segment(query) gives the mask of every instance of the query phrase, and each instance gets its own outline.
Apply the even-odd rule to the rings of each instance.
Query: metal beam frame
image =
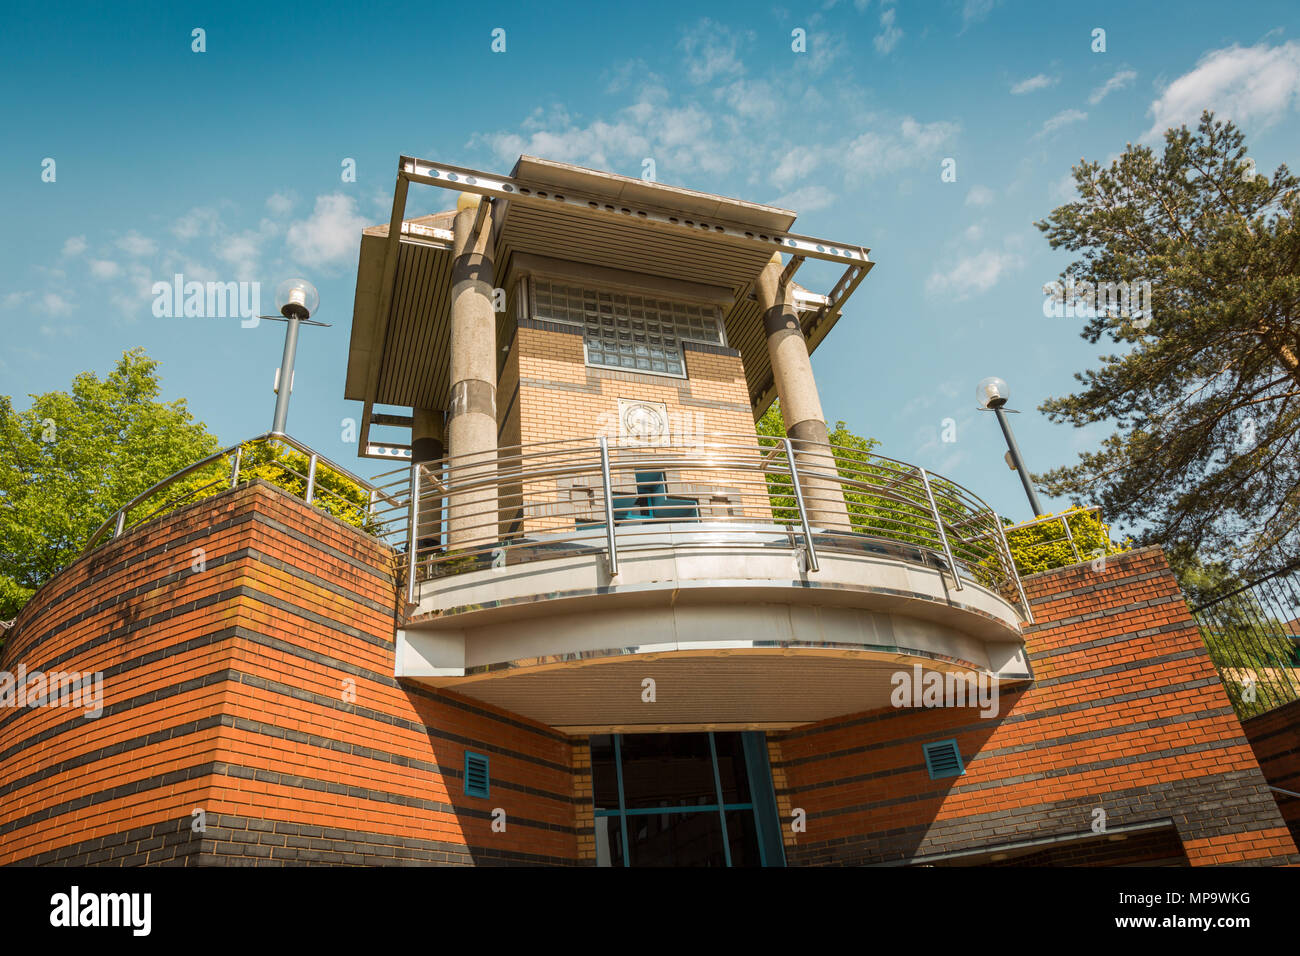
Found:
[[[374,347],[370,355],[359,448],[364,451],[368,446],[372,412],[387,336],[397,269],[399,245],[405,224],[404,220],[409,184],[407,180],[399,170],[396,182],[388,232],[385,242],[385,256],[376,311],[376,327],[373,341]]]
[[[793,278],[794,275],[805,260],[805,255],[793,255],[785,267],[780,277],[778,288],[784,289]]]
[[[654,229],[681,234],[708,235],[710,239],[756,250],[764,249],[849,264],[867,264],[869,250],[792,233],[776,231],[769,232],[742,224],[711,218],[707,223],[692,215],[689,219],[660,209],[630,204],[604,197],[539,186],[512,178],[402,155],[399,164],[399,180],[509,200],[525,205],[561,207],[571,214],[609,220],[636,220]]]

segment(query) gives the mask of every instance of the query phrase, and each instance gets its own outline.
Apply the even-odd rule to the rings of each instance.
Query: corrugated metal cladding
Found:
[[[793,727],[843,714],[890,706],[894,674],[904,665],[893,659],[816,656],[779,656],[760,650],[736,650],[723,657],[686,655],[678,659],[634,656],[578,666],[572,663],[533,671],[501,670],[493,677],[449,683],[447,688],[569,733],[593,727],[647,728],[701,724],[743,726]],[[652,704],[641,700],[641,680],[654,677],[657,697]],[[975,673],[971,669],[953,665],[955,673]]]
[[[450,337],[451,251],[417,243],[401,242],[399,249],[394,295],[375,400],[379,404],[442,408],[451,385],[448,379]]]

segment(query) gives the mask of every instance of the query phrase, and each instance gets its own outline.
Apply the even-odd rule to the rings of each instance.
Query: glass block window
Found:
[[[588,365],[685,377],[681,342],[686,340],[723,345],[719,313],[715,307],[663,300],[646,296],[573,286],[560,282],[540,279],[532,282],[534,293],[534,314],[539,319],[580,325],[583,329]]]

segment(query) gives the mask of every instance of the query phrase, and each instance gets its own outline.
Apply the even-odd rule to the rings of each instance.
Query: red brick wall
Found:
[[[1243,727],[1264,775],[1271,786],[1293,793],[1300,793],[1300,699],[1245,721]],[[1300,843],[1300,797],[1274,792],[1279,808],[1295,839]]]
[[[1254,755],[1224,692],[1162,551],[1148,548],[1110,559],[1101,573],[1084,564],[1029,577],[1024,584],[1036,621],[1025,633],[1035,681],[1002,691],[1000,715],[988,720],[972,709],[882,710],[839,719],[769,738],[780,806],[787,825],[795,808],[806,811],[806,833],[785,832],[791,863],[830,864],[896,862],[1054,836],[1090,836],[1096,807],[1105,811],[1107,830],[1170,819],[1191,864],[1300,862],[1300,855],[1270,795]],[[923,743],[956,738],[967,769],[961,777],[931,780],[923,762]]]
[[[105,711],[96,719],[62,708],[5,708],[0,720],[0,863],[15,862],[510,862],[571,863],[578,855],[572,747],[567,738],[549,729],[463,698],[401,686],[392,678],[394,586],[387,547],[264,483],[255,483],[168,515],[91,553],[43,588],[23,611],[0,660],[0,669],[104,671]],[[492,785],[487,801],[463,795],[463,768],[466,749],[489,756]],[[493,809],[505,809],[505,832],[492,831]],[[195,808],[206,812],[206,832],[190,827]],[[194,570],[194,548],[203,548],[203,570]]]

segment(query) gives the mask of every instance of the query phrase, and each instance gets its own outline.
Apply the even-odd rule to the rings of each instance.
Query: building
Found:
[[[873,266],[865,248],[795,234],[793,212],[523,156],[508,177],[402,157],[390,225],[364,231],[344,395],[363,404],[360,452],[399,466],[372,484],[285,437],[307,460],[306,502],[261,481],[241,481],[236,447],[229,490],[135,525],[128,520],[32,598],[0,655],[0,669],[104,675],[105,699],[97,717],[58,707],[12,708],[0,715],[0,863],[427,863],[641,865],[897,865],[1298,863],[1300,854],[1161,552],[1151,548],[1020,579],[997,514],[972,492],[920,466],[831,445],[810,361]],[[365,514],[349,524],[321,511],[320,468],[369,490]],[[411,185],[454,192],[455,210],[407,219]],[[840,276],[823,295],[794,281],[808,259],[832,263]],[[778,400],[785,435],[757,436],[754,422]]]

